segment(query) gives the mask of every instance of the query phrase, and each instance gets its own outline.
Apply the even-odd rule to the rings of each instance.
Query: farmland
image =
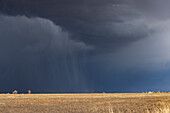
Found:
[[[170,94],[168,93],[154,93],[150,94],[146,93],[132,93],[126,94],[128,93],[118,94],[97,93],[95,94],[0,94],[0,113],[162,113],[169,113],[170,111]]]

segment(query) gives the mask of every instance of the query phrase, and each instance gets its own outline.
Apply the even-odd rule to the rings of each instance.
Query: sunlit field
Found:
[[[154,93],[150,94],[146,93],[132,94],[110,94],[102,93],[100,94],[0,94],[0,113],[170,113],[170,94],[166,93]]]

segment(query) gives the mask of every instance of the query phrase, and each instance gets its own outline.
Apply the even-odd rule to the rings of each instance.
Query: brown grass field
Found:
[[[170,113],[170,94],[168,93],[155,93],[149,94],[145,93],[127,94],[110,94],[102,93],[100,94],[0,94],[0,113]]]

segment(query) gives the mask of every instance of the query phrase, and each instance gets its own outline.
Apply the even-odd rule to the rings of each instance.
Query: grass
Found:
[[[162,93],[148,94],[144,93],[132,94],[109,94],[105,93],[103,94],[0,94],[0,113],[170,113],[170,94],[166,93]]]
[[[145,107],[142,111],[130,109],[126,108],[128,109],[121,109],[109,108],[104,112],[111,113],[126,113],[124,112],[129,113],[142,113],[140,112],[145,113],[170,113],[170,106],[169,105],[164,103],[160,103],[161,106],[156,106],[149,108],[151,107]],[[99,110],[98,110],[94,112],[99,112]]]

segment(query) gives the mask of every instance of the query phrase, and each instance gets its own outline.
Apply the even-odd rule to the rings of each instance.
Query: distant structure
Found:
[[[31,94],[31,90],[28,90],[28,94]]]
[[[19,91],[15,90],[14,89],[13,94],[17,94],[18,92]]]

